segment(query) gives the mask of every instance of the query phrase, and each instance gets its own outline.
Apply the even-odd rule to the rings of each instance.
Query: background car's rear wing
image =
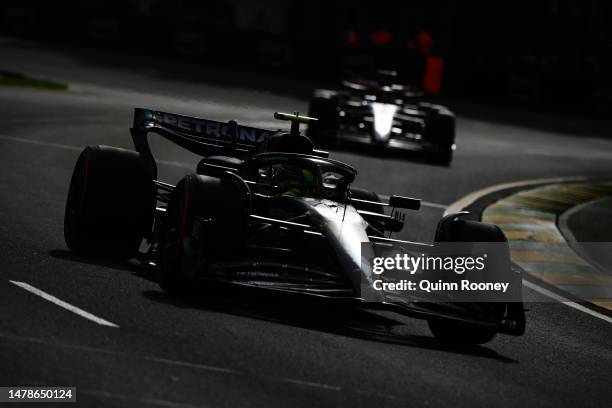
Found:
[[[135,147],[147,163],[156,178],[157,172],[156,165],[148,144],[147,133],[154,132],[195,154],[203,156],[214,154],[224,154],[236,157],[244,158],[253,154],[257,151],[258,146],[264,142],[275,133],[274,131],[239,125],[235,121],[223,122],[140,108],[136,108],[131,132]],[[314,154],[326,157],[328,153],[314,150]]]

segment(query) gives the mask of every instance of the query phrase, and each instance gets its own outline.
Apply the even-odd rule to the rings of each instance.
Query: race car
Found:
[[[447,107],[422,101],[423,93],[416,88],[398,83],[397,71],[379,71],[369,79],[351,79],[342,82],[342,88],[338,90],[318,89],[314,91],[309,107],[309,116],[319,119],[308,126],[307,135],[317,144],[323,146],[348,144],[357,145],[367,145],[371,149],[394,149],[423,152],[430,161],[442,164],[449,164],[452,160],[455,144],[455,116]]]
[[[500,229],[492,225],[464,219],[462,213],[449,215],[440,220],[434,245],[392,239],[389,234],[403,229],[405,219],[397,209],[419,210],[421,200],[393,195],[385,203],[375,193],[352,186],[358,172],[349,165],[329,158],[327,152],[315,149],[310,139],[300,133],[300,123],[312,123],[315,119],[294,114],[275,113],[275,118],[292,121],[290,132],[273,131],[238,125],[234,120],[227,123],[137,108],[131,132],[135,150],[104,146],[87,146],[79,156],[71,179],[65,212],[64,235],[68,247],[76,253],[135,260],[155,271],[160,287],[169,294],[180,295],[195,282],[206,286],[243,287],[319,298],[331,302],[347,302],[363,309],[386,310],[427,320],[434,335],[446,341],[471,344],[488,342],[498,333],[521,335],[526,324],[521,300],[516,298],[506,302],[432,302],[374,290],[371,284],[376,277],[370,259],[381,249],[397,244],[421,253],[446,242],[482,241],[500,243],[503,247],[498,270],[520,288],[522,276],[510,267],[508,244]],[[148,144],[148,136],[155,133],[202,157],[193,173],[185,176],[175,185],[157,180],[157,166]]]

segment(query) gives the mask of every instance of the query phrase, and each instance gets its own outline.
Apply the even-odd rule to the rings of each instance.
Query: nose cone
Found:
[[[391,134],[394,116],[398,108],[396,105],[375,102],[371,104],[373,114],[374,126],[372,136],[374,141],[383,143],[388,141]]]

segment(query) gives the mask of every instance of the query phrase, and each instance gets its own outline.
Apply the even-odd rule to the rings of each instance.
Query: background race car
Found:
[[[395,71],[378,71],[372,79],[354,79],[342,81],[342,89],[336,90],[316,89],[310,102],[309,115],[320,120],[310,124],[307,133],[316,143],[323,145],[348,143],[368,145],[372,148],[399,149],[424,152],[427,158],[435,162],[446,164],[451,162],[455,148],[455,116],[447,107],[422,101],[423,93],[414,87],[401,84]]]

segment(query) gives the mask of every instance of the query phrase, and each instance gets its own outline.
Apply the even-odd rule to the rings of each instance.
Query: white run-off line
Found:
[[[92,314],[68,303],[61,300],[56,297],[45,292],[24,282],[8,280],[13,284],[56,305],[100,325],[110,327],[119,328],[119,326],[113,323]]]
[[[578,303],[569,300],[549,290],[531,282],[524,279],[523,281],[523,285],[543,295],[560,302],[567,306],[575,309],[605,321],[612,324],[612,317],[603,314],[588,308]]]

